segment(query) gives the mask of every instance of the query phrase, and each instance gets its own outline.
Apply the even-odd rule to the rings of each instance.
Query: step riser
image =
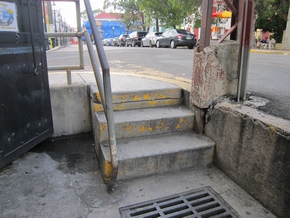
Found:
[[[116,111],[129,110],[136,109],[147,108],[162,107],[171,106],[182,105],[183,103],[183,98],[180,98],[176,99],[166,99],[158,100],[144,101],[132,102],[118,103],[114,103],[113,106],[113,110]],[[94,107],[94,111],[97,112],[103,112],[103,106],[100,104],[96,104],[95,102]]]
[[[168,88],[170,89],[154,90],[150,90],[135,92],[124,93],[122,92],[117,92],[113,93],[112,98],[112,100],[113,104],[117,104],[129,102],[134,102],[153,101],[162,100],[173,99],[177,100],[182,98],[182,90],[179,88]],[[93,102],[96,103],[100,103],[101,101],[100,94],[95,89],[91,89],[91,97]]]
[[[178,117],[162,119],[154,120],[139,121],[135,121],[124,123],[115,123],[116,139],[131,138],[147,136],[151,136],[161,134],[185,131],[191,130],[193,128],[194,116],[188,116],[186,117]],[[97,121],[95,132],[96,137],[98,142],[100,143],[104,142],[108,140],[108,136],[107,123],[102,123]]]
[[[211,163],[212,163],[214,151],[214,146],[209,146],[193,150],[187,150],[181,151],[174,153],[170,153],[151,156],[140,157],[131,159],[123,160],[119,160],[118,165],[119,170],[117,180],[125,180],[137,178],[170,172],[175,172],[183,169],[192,168],[196,168],[202,166],[206,166]],[[100,151],[101,158],[99,158],[103,163],[99,165],[104,166],[103,170],[103,177],[106,183],[108,181],[109,173],[108,168],[110,168],[110,161],[107,159],[108,157],[109,148],[101,146]]]

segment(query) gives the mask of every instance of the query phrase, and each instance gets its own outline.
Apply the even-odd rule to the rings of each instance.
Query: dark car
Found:
[[[186,30],[180,29],[172,29],[165,31],[162,35],[162,37],[157,39],[156,44],[156,46],[157,48],[162,47],[170,47],[174,49],[175,48],[178,46],[186,46],[190,49],[192,49],[196,44],[196,40],[195,35]]]
[[[139,48],[141,46],[141,42],[142,38],[144,38],[147,34],[147,32],[145,31],[135,31],[130,34],[129,35],[127,39],[126,38],[125,46],[129,46],[129,45],[133,47],[135,47],[137,44]]]
[[[151,47],[156,46],[156,42],[159,37],[162,37],[162,32],[149,32],[141,41],[141,46],[144,47],[148,46]]]
[[[125,40],[127,39],[128,35],[129,34],[121,34],[118,38],[118,46],[125,46]]]

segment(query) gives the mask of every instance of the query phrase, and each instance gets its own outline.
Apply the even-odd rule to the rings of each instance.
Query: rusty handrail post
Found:
[[[199,51],[201,51],[206,47],[210,45],[211,31],[212,12],[213,0],[203,0],[202,3],[202,16],[201,31],[200,40]]]
[[[250,48],[252,33],[252,29],[254,10],[254,2],[251,0],[245,0],[244,5],[243,15],[242,30],[242,34],[240,38],[240,49],[239,64],[239,68],[238,70],[239,74],[239,78],[237,94],[237,102],[246,100],[246,92],[248,73],[248,69],[250,52]]]
[[[117,152],[116,139],[114,122],[112,96],[110,76],[110,71],[107,59],[105,53],[98,30],[89,0],[84,0],[85,5],[87,13],[90,23],[95,43],[103,73],[104,91],[105,91],[106,115],[108,127],[109,142],[110,148],[110,152],[112,169],[112,173],[109,182],[108,192],[110,193],[112,192],[117,178],[118,170],[118,163]]]

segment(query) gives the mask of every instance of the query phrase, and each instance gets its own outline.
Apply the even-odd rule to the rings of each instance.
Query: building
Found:
[[[124,23],[122,23],[123,14],[119,13],[110,13],[102,12],[94,16],[95,17],[96,23],[99,28],[101,28],[101,30],[103,34],[103,38],[112,38],[120,36],[121,34],[125,34],[126,32],[126,24]]]

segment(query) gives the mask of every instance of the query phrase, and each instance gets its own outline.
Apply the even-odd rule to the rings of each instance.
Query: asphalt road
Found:
[[[111,72],[113,72],[154,75],[153,76],[170,78],[174,80],[179,81],[190,86],[191,82],[193,65],[194,51],[186,48],[176,48],[178,49],[162,48],[116,47],[104,46]],[[267,104],[259,106],[259,109],[263,110],[273,115],[290,120],[290,56],[277,54],[263,54],[251,53],[250,57],[247,92],[251,95],[264,98]],[[77,46],[74,45],[47,52],[48,64],[49,66],[78,64],[78,59]],[[85,46],[84,49],[85,70],[92,71],[89,56]]]

